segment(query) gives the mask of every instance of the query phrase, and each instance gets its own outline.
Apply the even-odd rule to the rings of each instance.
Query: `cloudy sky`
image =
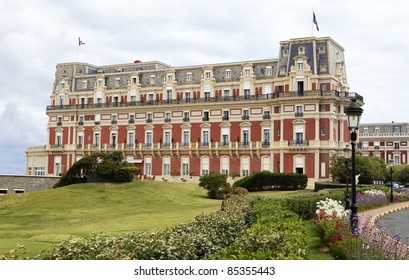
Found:
[[[100,0],[96,1],[78,0],[63,1],[55,0],[14,0],[0,2],[0,174],[24,174],[26,147],[46,144],[46,120],[45,108],[49,103],[56,63],[80,61],[98,65],[130,63],[137,59],[144,61],[157,60],[175,66],[180,66],[270,58],[278,57],[279,41],[314,35],[318,37],[330,36],[345,48],[346,66],[348,80],[351,90],[363,95],[365,99],[363,122],[409,122],[407,90],[405,83],[409,80],[405,70],[409,62],[409,2],[402,0],[387,1],[375,0],[289,0],[285,1],[265,0],[114,0]],[[320,30],[312,32],[312,13],[314,9]],[[78,35],[85,43],[78,51]]]

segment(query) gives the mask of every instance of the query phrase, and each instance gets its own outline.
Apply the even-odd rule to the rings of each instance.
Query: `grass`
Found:
[[[0,196],[0,255],[16,248],[18,244],[27,246],[26,256],[33,256],[41,250],[47,249],[53,242],[75,236],[84,237],[93,232],[101,232],[107,235],[115,235],[122,233],[136,231],[151,231],[177,225],[184,222],[188,222],[200,213],[208,213],[220,209],[221,201],[208,199],[205,190],[194,184],[184,183],[135,181],[130,183],[122,184],[79,184],[57,189],[38,192]]]

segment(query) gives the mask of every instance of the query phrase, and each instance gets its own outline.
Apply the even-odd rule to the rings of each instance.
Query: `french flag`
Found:
[[[86,44],[84,43],[86,42],[83,42],[80,38],[79,36],[78,38],[78,42],[79,46]]]
[[[319,31],[318,23],[314,12],[313,13],[313,22],[316,26],[317,31]]]

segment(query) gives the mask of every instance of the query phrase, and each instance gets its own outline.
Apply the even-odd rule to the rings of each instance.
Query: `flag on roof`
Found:
[[[82,45],[86,43],[84,42],[80,39],[80,38],[79,36],[78,39],[78,43],[80,47]]]
[[[313,12],[313,22],[316,26],[317,31],[319,31],[318,23],[315,15],[315,12]]]

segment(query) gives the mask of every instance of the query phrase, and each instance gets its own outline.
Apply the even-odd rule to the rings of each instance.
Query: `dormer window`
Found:
[[[206,71],[205,74],[205,79],[210,79],[211,77],[211,72],[210,71]]]
[[[88,82],[87,81],[83,81],[82,83],[82,87],[83,89],[87,89],[88,87]]]
[[[304,63],[302,62],[298,62],[297,65],[297,69],[299,70],[303,70],[304,68]]]
[[[167,77],[167,82],[172,82],[173,80],[173,75],[172,74],[168,74]]]
[[[245,71],[245,76],[250,76],[251,70],[250,72],[250,68],[246,68]]]
[[[265,72],[267,76],[271,76],[272,74],[272,67],[271,66],[267,66],[266,68],[266,72]]]
[[[65,88],[65,82],[61,82],[60,86],[62,90],[63,89]]]
[[[116,78],[115,81],[115,86],[118,87],[120,86],[120,78]]]
[[[156,79],[155,75],[151,75],[150,78],[150,84],[153,85],[155,84]]]
[[[232,70],[229,69],[225,70],[225,78],[231,78],[231,71]]]
[[[186,76],[186,81],[192,81],[192,73],[187,73]]]

